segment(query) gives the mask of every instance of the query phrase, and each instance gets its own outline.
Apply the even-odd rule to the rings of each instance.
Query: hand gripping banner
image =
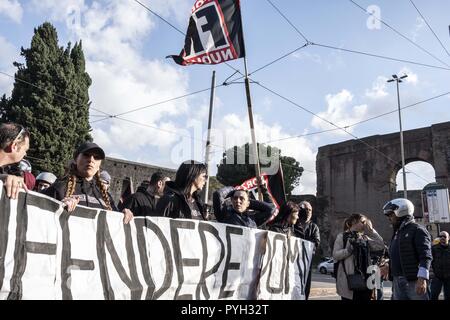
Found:
[[[311,262],[313,243],[301,239],[267,231],[213,222],[159,217],[137,217],[124,226],[122,213],[79,206],[70,214],[62,208],[62,203],[38,193],[21,191],[17,200],[7,198],[0,180],[0,299],[40,299],[60,300],[85,299],[104,300],[122,299],[209,300],[236,299],[304,299],[305,286]]]
[[[176,63],[181,65],[202,64],[218,64],[226,61],[240,58],[245,56],[244,44],[239,0],[197,0],[193,6],[185,41],[184,47],[179,55],[175,55],[167,56],[174,59]]]

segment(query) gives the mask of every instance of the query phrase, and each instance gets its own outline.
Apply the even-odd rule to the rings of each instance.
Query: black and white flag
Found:
[[[193,6],[185,41],[184,47],[179,55],[175,55],[167,56],[174,59],[176,63],[181,65],[202,64],[218,64],[226,61],[240,58],[245,56],[245,53],[239,0],[197,0]]]

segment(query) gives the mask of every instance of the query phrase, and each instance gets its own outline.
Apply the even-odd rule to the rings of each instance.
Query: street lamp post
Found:
[[[407,198],[407,185],[406,178],[405,159],[404,152],[403,133],[402,128],[401,113],[400,102],[399,87],[399,83],[404,82],[401,80],[407,77],[406,73],[404,76],[399,77],[396,75],[392,75],[392,79],[390,79],[386,82],[391,82],[395,81],[396,83],[397,90],[398,104],[399,126],[400,126],[400,134],[401,156],[402,163],[403,177],[403,183],[404,189],[403,187],[404,198]]]

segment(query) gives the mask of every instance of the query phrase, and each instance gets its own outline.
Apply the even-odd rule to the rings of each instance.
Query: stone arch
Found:
[[[329,239],[324,239],[322,249],[324,253],[329,253],[332,248],[332,244],[337,233],[341,231],[341,221],[351,214],[357,212],[366,214],[373,221],[376,228],[385,240],[389,241],[391,237],[391,228],[381,212],[382,206],[388,201],[398,196],[395,187],[395,177],[397,172],[401,167],[401,157],[399,132],[390,134],[370,136],[362,139],[364,143],[358,140],[350,140],[340,143],[320,147],[317,156],[316,164],[317,180],[317,211],[321,212],[322,220],[318,222],[325,234],[329,235]],[[450,122],[446,122],[419,129],[404,131],[405,158],[407,163],[419,160],[431,164],[435,170],[437,182],[449,187],[450,183]],[[416,212],[421,212],[420,196],[415,200],[411,199],[416,207]],[[367,144],[377,149],[369,148]]]
[[[407,190],[422,190],[424,186],[430,183],[435,182],[436,171],[434,168],[432,163],[426,161],[420,160],[414,160],[412,161],[406,161],[407,185]],[[396,188],[397,192],[403,191],[403,175],[401,167],[400,167],[395,176]],[[428,172],[424,172],[418,169],[419,167],[428,170],[432,170],[432,176],[427,175]],[[420,180],[420,183],[416,182]],[[418,183],[421,186],[417,186]]]

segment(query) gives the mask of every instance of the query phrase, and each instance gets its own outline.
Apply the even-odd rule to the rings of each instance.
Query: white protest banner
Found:
[[[60,202],[34,192],[20,192],[17,200],[8,199],[0,180],[0,299],[211,299],[304,299],[305,274],[309,271],[312,252],[312,243],[295,238],[287,240],[285,236],[267,231],[212,222],[154,217],[136,217],[129,224],[123,225],[123,213],[88,208],[79,206],[71,215],[63,209]]]

